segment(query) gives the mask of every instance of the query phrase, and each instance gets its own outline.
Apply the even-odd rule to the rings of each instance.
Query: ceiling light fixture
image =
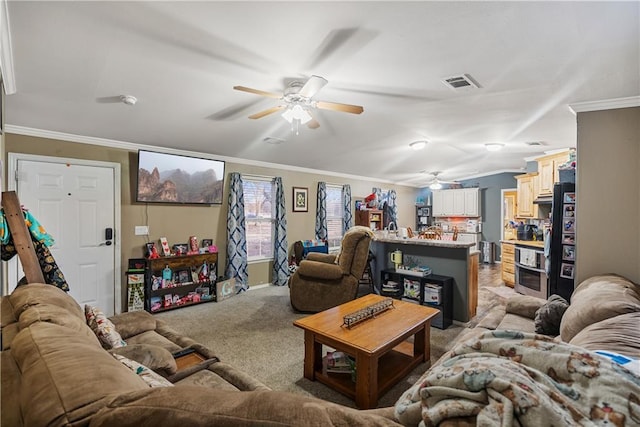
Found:
[[[307,110],[303,108],[300,104],[296,104],[288,107],[282,114],[282,117],[289,122],[292,126],[292,132],[294,129],[297,136],[299,133],[299,124],[305,124],[311,120],[312,120],[312,117]]]
[[[416,151],[419,150],[423,149],[427,144],[427,141],[415,141],[409,144],[410,148],[411,148]]]
[[[429,185],[429,188],[432,190],[439,190],[443,187],[441,183],[436,180],[436,181]]]
[[[504,146],[504,144],[498,143],[489,143],[485,144],[485,148],[489,151],[491,151],[493,152],[501,150]]]
[[[137,99],[135,96],[129,95],[121,95],[120,98],[121,102],[122,102],[127,105],[132,106],[136,104],[137,103]]]

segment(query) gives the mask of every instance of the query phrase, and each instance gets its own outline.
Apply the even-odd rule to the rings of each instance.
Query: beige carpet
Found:
[[[318,397],[325,400],[353,407],[355,402],[322,384],[305,379],[303,375],[304,342],[302,330],[293,326],[292,321],[305,315],[294,312],[290,306],[288,287],[270,286],[240,294],[219,303],[213,302],[156,314],[157,318],[167,322],[180,333],[187,335],[215,351],[222,360],[229,363],[255,377],[273,389]],[[465,327],[454,325],[445,330],[431,328],[431,353],[433,362],[449,349],[455,339]],[[429,367],[427,363],[417,366],[411,374],[388,391],[379,401],[379,407],[393,405],[403,392],[411,386]],[[478,315],[469,325],[474,325],[478,319],[485,315],[490,307],[504,301],[482,287],[479,291],[479,303]]]

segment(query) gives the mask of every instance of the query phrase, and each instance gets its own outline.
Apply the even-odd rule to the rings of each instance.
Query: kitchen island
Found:
[[[375,256],[375,261],[372,266],[374,282],[377,291],[381,290],[381,270],[396,268],[390,258],[390,254],[397,250],[402,251],[404,264],[413,264],[427,266],[431,269],[433,274],[452,277],[454,281],[453,290],[453,320],[464,323],[468,322],[476,313],[478,298],[478,283],[479,251],[469,249],[475,243],[467,242],[410,238],[398,238],[394,236],[386,236],[381,232],[377,232],[371,244],[371,250]]]

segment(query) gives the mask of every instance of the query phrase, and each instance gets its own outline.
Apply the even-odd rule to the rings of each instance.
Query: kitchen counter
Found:
[[[393,236],[385,236],[383,232],[377,232],[370,246],[371,250],[375,256],[375,260],[372,264],[374,283],[377,290],[381,290],[381,271],[387,269],[396,269],[390,258],[390,253],[398,250],[402,252],[403,262],[409,265],[429,266],[434,274],[452,277],[454,282],[453,287],[453,320],[460,322],[467,322],[476,314],[478,295],[478,277],[479,251],[468,249],[476,245],[470,242],[409,238],[400,238]]]
[[[386,236],[375,234],[373,240],[375,241],[389,243],[398,243],[414,245],[430,246],[448,248],[468,248],[474,246],[476,243],[468,242],[452,241],[446,240],[424,239],[420,239],[415,237],[411,238],[401,238],[393,236]]]
[[[544,248],[544,241],[533,241],[519,240],[513,239],[511,240],[501,240],[501,243],[509,243],[522,246],[526,246],[538,248]]]

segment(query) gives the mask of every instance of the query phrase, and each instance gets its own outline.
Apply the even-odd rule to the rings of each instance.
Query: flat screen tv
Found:
[[[136,202],[163,203],[200,204],[222,204],[225,162],[224,161],[148,151],[139,149],[138,156],[138,168]]]

